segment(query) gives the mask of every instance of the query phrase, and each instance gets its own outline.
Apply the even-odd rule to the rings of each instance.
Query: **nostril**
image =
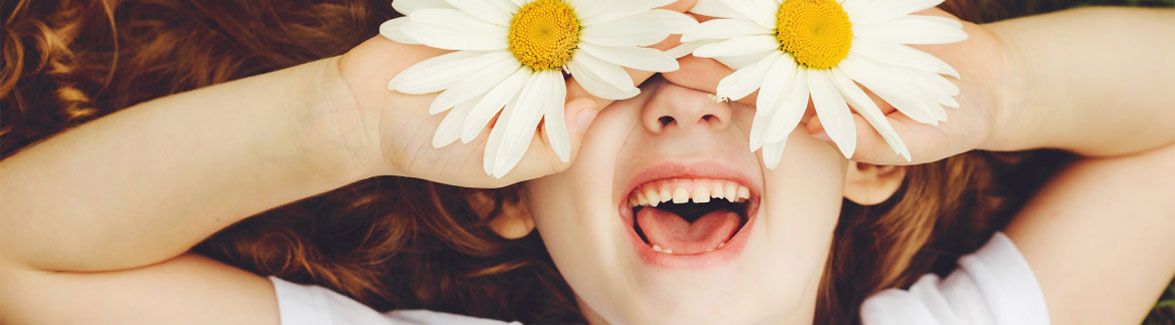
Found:
[[[674,118],[670,116],[663,116],[659,118],[658,117],[658,121],[662,127],[666,127],[674,125],[676,122]]]
[[[706,123],[707,124],[713,123],[718,121],[719,119],[718,117],[712,114],[706,114],[701,118],[702,122]]]

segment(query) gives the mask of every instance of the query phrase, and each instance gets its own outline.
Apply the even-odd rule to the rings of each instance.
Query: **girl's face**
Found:
[[[810,323],[818,289],[842,200],[847,161],[832,147],[800,130],[791,134],[782,163],[776,170],[766,170],[757,154],[748,151],[748,136],[755,109],[737,104],[715,102],[706,94],[656,80],[647,83],[641,96],[615,104],[602,111],[592,125],[572,167],[565,172],[529,182],[526,186],[530,211],[556,265],[575,292],[585,316],[595,323],[706,323],[717,320],[727,323]]]

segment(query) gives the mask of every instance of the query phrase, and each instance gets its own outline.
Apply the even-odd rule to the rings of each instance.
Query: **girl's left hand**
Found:
[[[895,108],[871,93],[870,95],[882,110],[893,127],[910,149],[912,160],[908,161],[892,151],[881,136],[858,114],[853,115],[856,123],[857,146],[851,160],[880,165],[905,165],[932,162],[974,149],[998,149],[1003,146],[995,133],[995,126],[1003,124],[1004,113],[1014,102],[1013,76],[1006,58],[1004,46],[991,31],[980,25],[962,21],[968,39],[959,43],[916,47],[947,62],[960,73],[962,79],[954,80],[961,90],[957,99],[961,108],[946,108],[947,120],[936,126],[919,123],[900,113]],[[686,87],[714,93],[720,80],[734,71],[714,60],[690,56],[680,60],[680,71],[664,74],[667,80]],[[809,105],[806,126],[808,133],[823,139],[819,121]],[[939,9],[931,9],[918,14],[941,16],[957,20],[957,18]],[[754,107],[756,93],[737,101]]]

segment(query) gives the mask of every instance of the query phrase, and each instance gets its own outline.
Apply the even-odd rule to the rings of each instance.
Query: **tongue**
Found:
[[[651,207],[641,208],[635,219],[648,240],[650,244],[659,246],[663,249],[672,250],[672,254],[696,254],[705,252],[716,247],[730,238],[739,228],[740,219],[737,213],[727,210],[717,210],[707,213],[691,223],[671,212]]]

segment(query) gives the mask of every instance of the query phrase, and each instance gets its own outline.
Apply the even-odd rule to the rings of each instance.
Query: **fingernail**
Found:
[[[595,108],[591,106],[586,106],[579,110],[576,116],[576,123],[580,130],[586,130],[590,125],[594,119],[596,117],[597,113]]]

